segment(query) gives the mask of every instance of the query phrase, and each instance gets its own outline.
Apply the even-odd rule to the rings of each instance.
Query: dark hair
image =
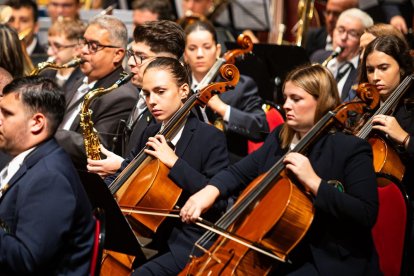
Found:
[[[37,22],[38,20],[39,13],[38,11],[38,7],[35,1],[29,0],[10,0],[5,3],[5,4],[13,8],[13,9],[28,8],[32,10],[34,21]]]
[[[189,84],[190,80],[190,71],[188,65],[184,64],[184,65],[179,61],[176,59],[169,57],[158,57],[149,63],[144,72],[144,74],[150,69],[155,68],[167,70],[170,72],[176,81],[177,85],[180,86],[184,84],[185,83]]]
[[[54,135],[63,118],[65,111],[65,99],[62,90],[51,80],[47,78],[39,76],[29,76],[15,79],[9,84],[4,87],[3,95],[14,93],[18,94],[22,102],[33,114],[38,112],[44,114],[48,121],[49,125],[49,129],[48,129],[50,136]]]
[[[413,59],[409,53],[409,49],[406,42],[398,37],[393,35],[385,36],[378,37],[368,44],[365,50],[361,63],[359,70],[358,82],[360,83],[369,81],[366,70],[366,62],[367,58],[372,52],[377,51],[382,52],[392,57],[398,64],[400,68],[401,80],[407,76],[412,73],[414,68]]]
[[[185,27],[185,31],[186,37],[191,33],[195,31],[202,30],[208,31],[208,32],[212,34],[214,42],[217,43],[218,43],[217,35],[214,26],[207,20],[196,20],[195,22],[190,24]]]
[[[174,19],[171,3],[169,0],[150,0],[152,1],[144,0],[136,0],[132,2],[132,9],[135,10],[149,10],[149,11],[158,15],[158,20],[174,20],[175,18]]]
[[[24,73],[24,69],[23,50],[16,31],[10,27],[6,25],[0,24],[0,66],[7,70],[13,77],[22,77]]]
[[[185,47],[185,35],[183,29],[176,23],[171,21],[163,20],[146,23],[142,25],[137,26],[134,31],[133,37],[135,42],[140,42],[148,44],[152,52],[157,53],[165,52],[173,54],[178,59],[183,55]]]

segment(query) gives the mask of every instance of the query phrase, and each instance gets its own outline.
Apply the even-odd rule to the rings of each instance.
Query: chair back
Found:
[[[389,185],[382,187],[378,187],[379,203],[379,209],[377,221],[372,230],[373,239],[379,258],[380,268],[385,276],[396,276],[405,274],[405,258],[408,250],[409,228],[408,220],[411,213],[409,206],[408,196],[403,188],[396,184],[391,182]]]
[[[270,132],[279,125],[283,123],[284,123],[284,117],[283,117],[281,109],[276,105],[270,102],[266,101],[267,102],[263,104],[262,108],[265,112],[267,121],[269,126],[269,130]],[[264,142],[258,142],[248,141],[247,149],[249,154],[254,151],[260,148],[263,143]]]

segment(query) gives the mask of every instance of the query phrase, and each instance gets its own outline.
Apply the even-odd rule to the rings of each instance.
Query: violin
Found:
[[[394,183],[399,183],[402,181],[405,171],[405,167],[399,157],[399,156],[384,136],[377,133],[372,133],[372,117],[376,115],[390,115],[396,107],[414,80],[414,74],[413,74],[406,77],[377,110],[368,121],[359,128],[355,135],[363,139],[368,139],[368,142],[371,144],[373,151],[374,169],[378,176],[377,181],[379,186],[383,187],[389,184],[391,179]]]
[[[252,181],[239,197],[235,204],[216,224],[220,228],[225,229],[233,235],[254,246],[254,249],[234,240],[223,236],[219,237],[210,249],[204,247],[214,236],[213,232],[208,232],[196,243],[196,247],[205,253],[200,257],[191,257],[191,261],[179,275],[265,275],[272,271],[277,263],[288,261],[288,255],[302,239],[311,225],[314,215],[314,208],[309,194],[303,188],[292,181],[285,169],[282,156],[269,170]],[[379,96],[376,90],[369,85],[357,91],[359,98],[366,101],[359,100],[345,103],[323,116],[290,152],[306,153],[317,140],[328,131],[335,129],[342,129],[348,126],[353,126],[352,120],[355,113],[373,112],[379,104]]]
[[[168,176],[169,170],[167,166],[157,159],[143,151],[149,147],[145,147],[139,153],[118,176],[109,186],[110,191],[117,199],[119,205],[128,206],[132,206],[136,208],[154,208],[164,210],[170,210],[174,209],[182,191]],[[211,97],[218,93],[222,93],[235,87],[239,80],[239,73],[236,67],[231,64],[224,64],[220,70],[221,75],[226,81],[211,84],[191,96],[177,112],[172,117],[158,134],[164,136],[169,142],[184,124],[191,109],[196,105],[205,106]],[[130,213],[125,215],[136,235],[143,237],[149,237],[156,232],[158,228],[165,219],[165,216],[153,216],[137,213]],[[111,252],[105,255],[101,271],[105,271],[104,275],[129,275],[135,257],[115,252]],[[123,268],[115,273],[114,268]],[[108,263],[104,262],[108,259]]]

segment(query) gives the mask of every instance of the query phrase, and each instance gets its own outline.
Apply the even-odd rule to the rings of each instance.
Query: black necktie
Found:
[[[348,62],[344,62],[338,69],[338,72],[335,78],[338,83],[352,68],[352,63]]]

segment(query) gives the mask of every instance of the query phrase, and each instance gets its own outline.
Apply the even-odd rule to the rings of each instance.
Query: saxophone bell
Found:
[[[344,48],[339,46],[335,48],[335,49],[329,57],[323,61],[321,65],[325,67],[326,67],[329,62],[330,61],[334,58],[335,58],[339,55],[341,54],[344,49]]]

